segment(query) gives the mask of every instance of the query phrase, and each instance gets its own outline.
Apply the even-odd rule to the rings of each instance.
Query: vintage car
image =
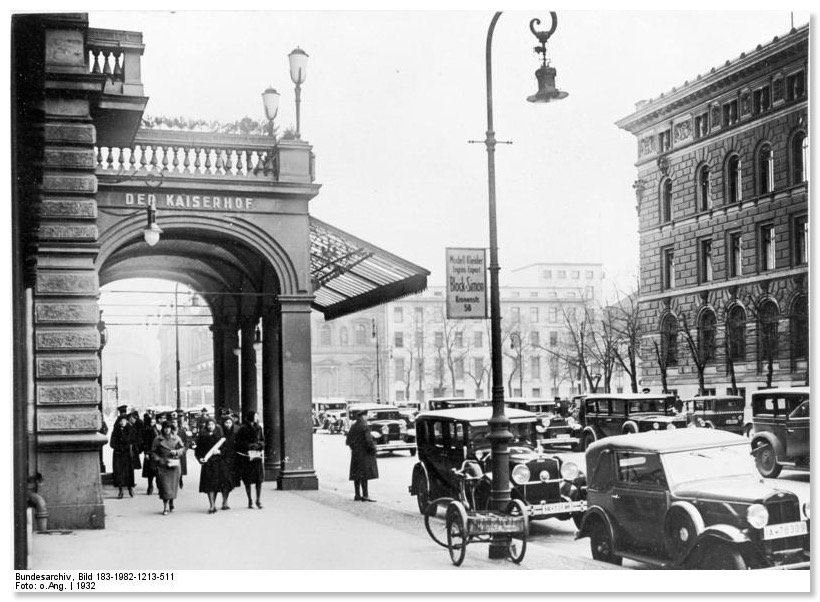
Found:
[[[693,569],[809,568],[809,503],[801,504],[796,494],[767,486],[755,472],[747,438],[720,430],[699,428],[610,437],[591,445],[586,452],[586,463],[589,468],[587,497],[589,505],[576,538],[589,537],[593,559],[620,565],[624,557],[663,567]]]
[[[697,396],[684,401],[688,423],[698,427],[719,429],[739,434],[745,434],[746,425],[744,417],[745,401],[743,397],[734,395],[717,395],[713,396]]]
[[[546,447],[568,446],[574,451],[580,448],[582,437],[582,426],[571,416],[562,416],[561,400],[532,398],[510,398],[505,400],[507,407],[533,412],[538,418],[539,423],[536,428],[539,434],[539,443]]]
[[[408,429],[415,428],[415,421],[416,417],[419,413],[418,407],[408,406],[397,406],[397,408]]]
[[[491,405],[491,400],[476,400],[475,398],[455,397],[436,397],[430,399],[423,403],[425,411],[433,411],[445,409],[473,407],[482,407]]]
[[[353,420],[360,411],[365,413],[368,425],[376,446],[377,453],[391,453],[397,451],[409,451],[411,456],[416,456],[416,433],[415,429],[407,427],[397,407],[390,405],[367,403],[359,403],[348,405],[348,414]]]
[[[751,435],[751,443],[759,472],[763,477],[777,478],[785,464],[789,469],[810,470],[810,428],[809,405],[809,387],[763,389],[752,393],[752,409],[753,431]]]
[[[580,416],[583,427],[583,437],[582,444],[585,449],[594,442],[602,438],[615,435],[636,433],[655,430],[670,430],[689,426],[685,414],[677,414],[674,408],[675,397],[671,395],[642,394],[587,394],[582,403]]]
[[[315,430],[321,429],[333,433],[344,433],[347,420],[347,409],[350,402],[340,399],[321,399],[313,401],[313,410]]]
[[[416,420],[417,443],[419,452],[418,461],[412,471],[410,494],[416,496],[419,511],[424,513],[430,502],[440,497],[460,498],[460,483],[455,472],[467,461],[478,463],[482,477],[475,487],[476,510],[487,510],[490,496],[492,463],[489,420],[493,411],[488,406],[434,411],[420,414]],[[537,415],[522,410],[508,409],[506,413],[513,439],[509,444],[509,463],[512,498],[521,500],[525,504],[530,517],[534,519],[557,518],[563,520],[573,519],[579,522],[586,508],[584,475],[575,463],[563,460],[559,455],[544,454],[537,442]]]

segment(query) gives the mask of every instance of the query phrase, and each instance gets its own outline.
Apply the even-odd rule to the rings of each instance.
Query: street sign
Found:
[[[446,314],[448,319],[487,319],[487,270],[485,249],[453,248],[446,248],[446,275],[447,281],[446,292]]]

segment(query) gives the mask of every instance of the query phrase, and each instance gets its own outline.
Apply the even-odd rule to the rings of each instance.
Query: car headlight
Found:
[[[542,425],[545,427],[549,427],[551,420],[550,418],[542,418]]]
[[[566,418],[566,424],[571,427],[575,425],[576,424],[576,420],[572,417],[570,416]]]
[[[652,425],[652,428],[656,430],[659,429],[659,424],[656,422],[655,421]]]
[[[578,476],[580,471],[578,467],[575,463],[571,462],[564,462],[562,465],[560,470],[562,478],[568,481],[574,481]]]
[[[807,520],[810,520],[810,504],[806,501],[802,506],[803,515],[804,515]]]
[[[381,433],[376,431],[371,431],[371,435],[374,439],[378,439],[381,437]]]
[[[517,484],[522,485],[529,482],[531,474],[529,469],[526,465],[522,464],[517,464],[513,469],[511,473],[511,477],[513,481]]]
[[[669,423],[667,427],[667,430],[674,430],[677,428],[675,424]]]
[[[403,422],[402,421],[399,425],[400,432],[406,432],[407,428],[406,424]]]
[[[381,427],[381,432],[386,435],[389,434],[389,430],[390,430],[388,425],[385,425]]]
[[[747,521],[753,528],[760,529],[767,525],[769,518],[769,513],[765,506],[761,504],[753,504],[748,508],[746,517]]]
[[[407,430],[406,434],[411,437],[415,437],[416,435],[416,429],[412,428]]]

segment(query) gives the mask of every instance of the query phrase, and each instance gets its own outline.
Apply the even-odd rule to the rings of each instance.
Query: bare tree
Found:
[[[642,332],[639,319],[638,290],[623,297],[617,302],[607,308],[611,325],[617,337],[613,352],[617,361],[630,378],[631,389],[633,393],[638,393],[638,380],[637,359],[640,354],[641,334]]]
[[[705,384],[704,373],[707,362],[711,360],[714,354],[714,348],[713,341],[708,340],[709,335],[696,327],[694,334],[688,322],[686,314],[681,312],[679,315],[679,332],[686,344],[693,363],[697,371],[698,379],[698,395],[705,395]]]
[[[465,373],[473,382],[476,391],[483,389],[481,386],[486,376],[489,383],[490,370],[490,366],[485,362],[483,358],[473,358],[473,362],[469,369],[465,369]],[[478,365],[478,360],[480,360],[480,365]]]
[[[668,359],[669,359],[666,346],[663,342],[659,347],[657,340],[653,338],[652,341],[654,349],[655,358],[659,368],[661,378],[662,390],[664,393],[668,391],[667,380]]]
[[[463,339],[464,335],[464,327],[462,321],[447,319],[442,313],[442,345],[437,348],[437,352],[443,359],[448,369],[450,377],[452,391],[455,392],[457,387],[455,366],[459,361],[463,362],[468,353],[469,349],[464,343]],[[443,374],[442,381],[439,386],[443,386]]]
[[[586,319],[591,325],[588,351],[590,356],[603,372],[604,392],[611,393],[611,381],[617,359],[617,353],[619,342],[619,337],[611,313],[607,311],[602,311],[600,320],[596,321],[590,309],[585,304]]]

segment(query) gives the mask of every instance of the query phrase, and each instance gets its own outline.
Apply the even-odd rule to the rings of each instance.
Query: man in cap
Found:
[[[346,443],[351,449],[351,456],[349,477],[354,483],[354,501],[365,501],[369,502],[376,501],[369,497],[368,486],[368,480],[378,478],[378,469],[376,459],[376,447],[368,426],[366,416],[366,411],[351,409],[352,416],[355,420],[352,424],[346,436]]]

